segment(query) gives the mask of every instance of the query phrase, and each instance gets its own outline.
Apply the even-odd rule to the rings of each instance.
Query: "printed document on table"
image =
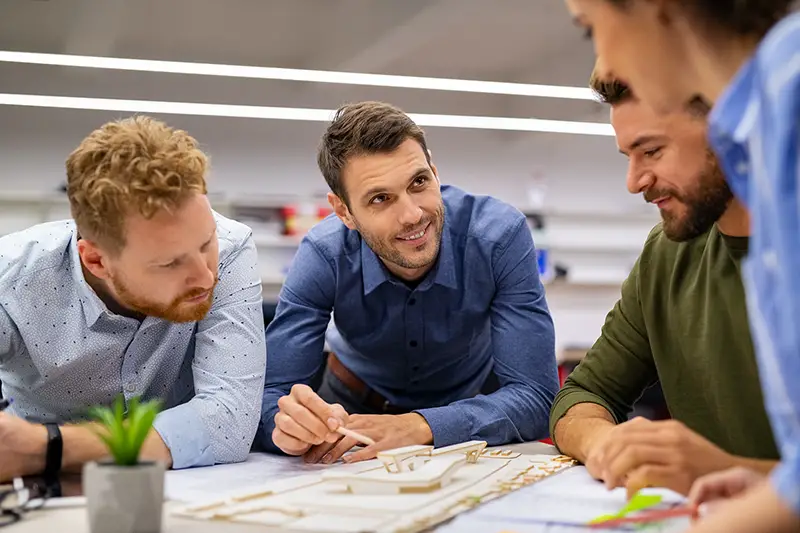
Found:
[[[576,467],[487,503],[459,517],[441,530],[446,532],[519,533],[562,533],[588,531],[587,523],[598,516],[616,513],[626,504],[626,495],[624,487],[608,491],[602,483],[595,480],[589,475],[585,467]],[[682,518],[648,526],[648,531],[669,533],[685,530],[690,522]],[[683,497],[671,491],[662,489],[645,489],[645,493],[662,495],[664,504],[677,504],[683,502]],[[622,531],[633,530],[631,526],[617,528],[591,531]]]
[[[296,480],[300,484],[310,475],[316,477],[322,472],[332,469],[361,471],[380,466],[377,460],[349,464],[339,463],[334,465],[306,464],[301,457],[291,457],[262,453],[252,453],[245,462],[241,463],[168,471],[165,478],[165,499],[187,503],[207,500],[231,493],[238,493],[249,490],[254,490],[276,481],[284,479],[289,485]]]

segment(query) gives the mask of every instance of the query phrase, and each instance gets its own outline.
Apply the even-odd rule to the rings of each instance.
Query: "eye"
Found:
[[[373,197],[370,202],[372,204],[377,204],[382,203],[387,199],[386,195],[378,195],[374,197]]]
[[[584,28],[584,33],[583,38],[587,40],[591,40],[593,36],[593,28],[588,26]]]
[[[429,178],[426,176],[420,176],[416,178],[415,179],[412,185],[416,187],[420,187],[424,185],[428,182]]]
[[[175,268],[180,263],[177,261],[172,261],[170,262],[159,266],[162,268],[168,269],[173,268]]]
[[[661,147],[660,147],[645,151],[644,153],[646,157],[653,157],[659,154],[661,150]]]

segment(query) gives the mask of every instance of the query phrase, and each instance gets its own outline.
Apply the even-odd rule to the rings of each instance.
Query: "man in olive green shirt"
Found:
[[[747,252],[749,222],[746,210],[732,195],[706,141],[706,108],[700,102],[695,108],[664,117],[643,106],[623,83],[592,78],[592,87],[610,107],[619,150],[629,158],[628,190],[659,207],[663,221],[651,231],[639,258],[621,290],[621,297],[607,317],[600,337],[568,379],[552,406],[550,425],[552,438],[560,451],[585,463],[589,472],[612,488],[626,485],[629,495],[646,486],[666,487],[686,495],[697,477],[738,465],[769,472],[779,457],[764,407],[740,274],[740,261]],[[627,420],[634,401],[659,380],[672,421]]]

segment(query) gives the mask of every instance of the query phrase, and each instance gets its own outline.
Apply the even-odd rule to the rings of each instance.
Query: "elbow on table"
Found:
[[[233,443],[229,441],[224,441],[224,445],[220,447],[220,451],[216,455],[215,464],[229,464],[240,463],[246,461],[251,450],[252,441],[245,440],[237,443]]]

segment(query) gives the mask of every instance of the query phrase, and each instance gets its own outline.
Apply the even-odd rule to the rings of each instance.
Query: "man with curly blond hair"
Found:
[[[249,228],[213,212],[206,194],[207,158],[190,135],[151,118],[139,116],[106,124],[90,134],[66,160],[67,189],[73,220],[46,223],[0,238],[0,378],[3,396],[14,401],[0,416],[0,482],[16,476],[38,474],[53,478],[61,468],[74,469],[107,453],[85,419],[89,406],[110,404],[118,395],[161,400],[163,407],[144,446],[142,459],[163,461],[174,469],[245,460],[258,425],[266,357],[257,254]]]

